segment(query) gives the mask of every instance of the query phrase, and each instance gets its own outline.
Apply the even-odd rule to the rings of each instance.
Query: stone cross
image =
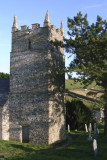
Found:
[[[87,124],[85,124],[85,129],[87,133],[88,131]]]
[[[97,140],[95,139],[93,139],[93,144],[94,156],[96,157],[98,152],[97,145]]]

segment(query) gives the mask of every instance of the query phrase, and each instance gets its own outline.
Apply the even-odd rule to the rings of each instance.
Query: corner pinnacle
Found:
[[[18,26],[17,17],[15,15],[14,18],[12,30],[13,32],[18,30]]]
[[[47,10],[44,22],[44,27],[48,27],[47,26],[49,27],[51,23],[50,24],[50,19],[48,11]]]
[[[64,34],[64,25],[62,21],[61,20],[61,24],[60,29],[63,36]]]

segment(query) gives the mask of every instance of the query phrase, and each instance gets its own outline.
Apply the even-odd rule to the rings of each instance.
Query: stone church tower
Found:
[[[32,24],[32,30],[27,25],[21,26],[21,30],[18,29],[17,17],[15,15],[12,30],[12,48],[10,62],[11,60],[10,69],[10,84],[9,107],[9,139],[18,141],[23,142],[28,142],[42,144],[51,144],[59,140],[65,139],[65,120],[64,97],[63,93],[64,89],[64,74],[60,73],[59,75],[58,73],[64,66],[64,49],[59,47],[55,47],[51,42],[55,40],[63,41],[64,32],[62,22],[60,29],[56,29],[55,25],[51,25],[49,15],[47,11],[44,22],[44,26],[40,28],[40,24],[36,23],[37,24]]]

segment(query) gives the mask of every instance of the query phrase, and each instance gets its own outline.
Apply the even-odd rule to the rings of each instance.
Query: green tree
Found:
[[[82,101],[78,100],[72,100],[71,102],[67,101],[66,104],[66,124],[69,124],[70,125],[70,129],[74,130],[75,129],[79,130],[84,129],[85,129],[85,123],[88,124],[91,122],[93,122],[92,115],[92,113],[90,109],[85,105],[84,104]]]
[[[68,26],[69,30],[68,32],[69,38],[67,39],[65,39],[65,43],[64,46],[67,52],[71,54],[74,54],[74,58],[73,62],[72,60],[68,69],[71,72],[76,71],[78,75],[81,79],[86,85],[90,84],[93,80],[95,80],[97,85],[99,85],[103,88],[104,92],[104,96],[102,97],[104,106],[105,108],[105,121],[104,132],[107,137],[107,21],[102,19],[100,16],[97,16],[97,19],[95,23],[89,24],[88,20],[87,19],[87,13],[86,15],[82,15],[80,11],[73,19],[69,18],[68,19]]]
[[[11,76],[7,73],[0,72],[0,78],[9,78]]]

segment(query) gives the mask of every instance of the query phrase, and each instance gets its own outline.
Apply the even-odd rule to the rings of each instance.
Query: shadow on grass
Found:
[[[80,131],[71,133],[72,138],[74,135],[74,139],[73,141],[70,145],[63,148],[56,148],[56,146],[52,148],[46,148],[38,145],[35,149],[36,144],[35,146],[31,145],[23,144],[26,146],[15,144],[11,144],[13,148],[20,150],[18,151],[23,150],[23,151],[20,155],[17,151],[17,153],[13,155],[10,155],[3,160],[106,160],[107,158],[106,145],[107,147],[107,139],[104,137],[99,137],[98,140],[98,156],[96,157],[94,157],[92,145],[92,142],[90,142],[86,140],[87,134],[85,136],[84,132],[78,132]]]
[[[28,147],[16,144],[11,144],[12,147],[18,149],[23,150],[25,152],[31,152],[35,151],[35,149]]]
[[[26,153],[22,155],[17,155],[10,158],[5,159],[8,160],[79,160],[77,159],[82,160],[93,160],[93,156],[92,153],[88,152],[83,152],[83,150],[79,149],[63,149],[57,150],[53,149],[55,150],[48,150],[33,152]]]

